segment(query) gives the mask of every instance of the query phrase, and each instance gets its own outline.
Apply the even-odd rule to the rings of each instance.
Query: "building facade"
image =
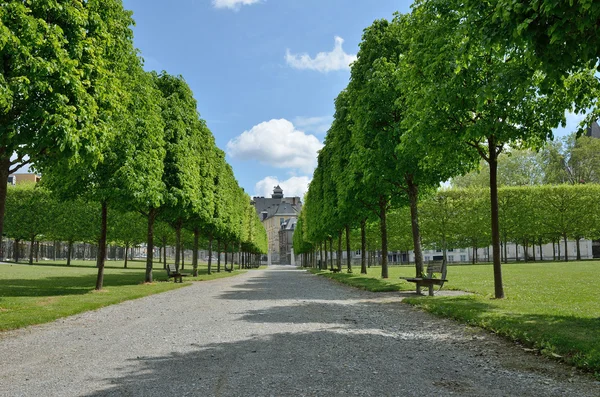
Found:
[[[11,185],[16,185],[26,183],[36,183],[40,181],[40,176],[36,174],[24,173],[17,173],[13,174],[10,174],[8,178],[8,184]]]
[[[300,197],[284,197],[283,191],[280,186],[276,186],[271,197],[272,198],[258,197],[253,197],[252,202],[267,233],[269,257],[272,263],[286,263],[291,264],[291,253],[289,252],[287,240],[291,243],[296,221],[299,215],[302,205]],[[281,252],[280,235],[280,231],[294,224],[294,227],[286,232],[284,237],[286,241],[284,252]]]

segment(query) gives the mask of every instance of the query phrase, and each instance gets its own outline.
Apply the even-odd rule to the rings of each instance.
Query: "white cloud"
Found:
[[[329,129],[333,121],[333,116],[309,117],[303,117],[299,116],[294,119],[294,124],[299,128],[318,134],[325,134]]]
[[[226,8],[234,10],[239,10],[241,6],[248,5],[257,4],[261,0],[213,0],[212,3],[215,8]]]
[[[307,135],[303,131],[297,130],[291,122],[285,119],[273,120],[259,124],[244,132],[227,143],[227,152],[231,157],[243,160],[257,160],[263,164],[279,168],[297,169],[305,173],[312,173],[317,164],[317,153],[324,145],[313,135]]]
[[[342,47],[344,40],[336,35],[334,49],[330,52],[319,52],[313,59],[307,54],[292,54],[288,48],[286,51],[286,55],[285,57],[287,64],[296,69],[306,69],[313,70],[325,73],[330,71],[347,70],[350,68],[350,64],[357,59],[356,55],[349,54],[345,53]]]
[[[278,185],[281,187],[286,197],[290,197],[297,196],[303,198],[308,189],[308,186],[311,180],[308,176],[293,176],[286,180],[280,180],[276,177],[272,176],[268,176],[256,183],[255,188],[255,195],[257,196],[270,197],[273,192],[273,188]]]

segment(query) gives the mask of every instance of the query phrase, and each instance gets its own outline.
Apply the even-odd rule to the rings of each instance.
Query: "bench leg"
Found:
[[[421,286],[417,281],[416,286],[416,293],[417,295],[421,295]]]
[[[429,296],[434,296],[434,288],[433,284],[429,284]]]

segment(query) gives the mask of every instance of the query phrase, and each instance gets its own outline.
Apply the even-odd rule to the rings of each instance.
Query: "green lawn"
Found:
[[[405,302],[421,307],[433,313],[453,318],[466,323],[483,327],[538,349],[547,355],[560,356],[566,361],[579,367],[595,372],[600,378],[600,287],[599,282],[600,262],[596,261],[580,262],[551,262],[528,264],[503,264],[503,274],[506,299],[502,300],[493,299],[493,275],[491,265],[449,266],[447,279],[451,280],[443,288],[473,292],[473,295],[453,297],[417,297],[405,299]],[[327,272],[315,272],[330,278],[371,291],[385,291],[414,290],[414,284],[398,279],[399,276],[414,276],[414,267],[389,267],[389,279],[380,279],[381,268],[371,267],[368,275],[359,275],[360,268],[354,268],[354,274],[331,274]]]
[[[45,261],[43,265],[0,264],[0,331],[48,322],[63,317],[117,303],[190,285],[190,281],[200,281],[237,275],[245,271],[223,272],[208,275],[206,266],[199,267],[199,277],[186,277],[184,283],[166,282],[166,272],[157,264],[153,272],[154,284],[144,284],[144,271],[142,267],[126,269],[108,267],[105,269],[104,288],[101,292],[94,291],[97,270],[90,261],[75,261],[71,267]],[[191,268],[186,266],[185,272],[191,272]]]

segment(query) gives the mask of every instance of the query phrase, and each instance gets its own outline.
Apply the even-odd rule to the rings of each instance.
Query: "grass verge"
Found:
[[[184,277],[185,283],[166,282],[166,273],[162,268],[153,270],[154,283],[144,284],[144,272],[142,268],[125,269],[105,268],[103,293],[94,292],[97,271],[95,267],[73,265],[68,267],[49,262],[42,265],[0,264],[0,331],[4,331],[47,322],[63,317],[121,302],[167,291],[189,285],[191,281],[202,281],[237,275],[245,271],[224,272],[208,274],[205,266],[199,267],[199,277]]]
[[[596,276],[600,270],[600,261],[588,262],[553,262],[525,264],[503,264],[503,276],[506,299],[500,300],[493,299],[493,274],[491,265],[449,266],[447,279],[451,280],[443,288],[468,291],[474,295],[451,297],[408,297],[404,302],[420,307],[430,312],[455,319],[462,322],[484,328],[539,350],[544,354],[561,359],[578,367],[593,372],[600,380],[600,290]],[[389,267],[389,279],[380,279],[380,267],[371,267],[367,275],[340,273],[314,272],[343,283],[372,291],[414,290],[414,285],[397,277],[414,275],[414,267]]]

